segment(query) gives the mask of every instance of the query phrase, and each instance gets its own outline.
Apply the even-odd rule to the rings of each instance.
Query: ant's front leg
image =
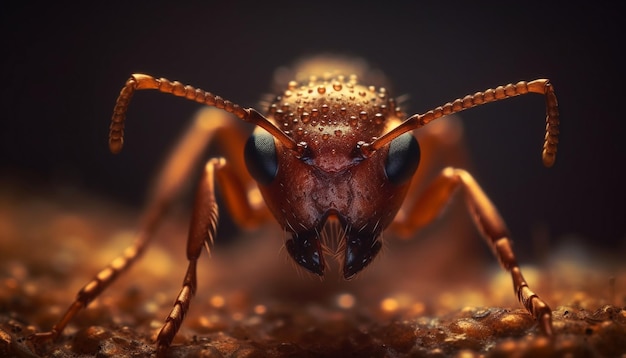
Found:
[[[196,194],[192,217],[190,225],[187,246],[187,256],[189,263],[183,283],[183,287],[175,301],[172,309],[160,331],[157,338],[157,355],[162,356],[169,346],[180,326],[189,308],[191,297],[195,294],[197,287],[196,264],[204,246],[208,247],[213,243],[216,232],[219,216],[217,203],[215,197],[215,171],[225,168],[226,162],[223,158],[212,159],[206,164],[204,172]]]
[[[50,331],[37,333],[28,338],[35,344],[50,340],[56,340],[73,318],[77,314],[95,299],[123,273],[131,267],[144,252],[167,211],[187,181],[190,173],[199,160],[200,156],[217,132],[222,128],[229,128],[232,118],[222,111],[215,109],[210,109],[198,113],[187,132],[183,135],[165,163],[155,182],[144,209],[135,241],[107,266],[103,269],[79,291],[74,301],[63,315]],[[245,138],[239,141],[244,144]]]
[[[196,264],[204,246],[208,250],[214,241],[219,216],[215,193],[216,182],[224,195],[229,211],[235,220],[245,226],[252,226],[267,219],[268,211],[263,207],[256,208],[249,199],[244,183],[238,176],[232,165],[223,158],[212,158],[206,165],[195,196],[194,206],[189,231],[187,246],[187,256],[189,263],[182,288],[174,303],[173,307],[157,337],[157,356],[163,356],[169,347],[181,324],[189,308],[190,301],[197,288]]]
[[[79,312],[95,299],[138,259],[146,249],[172,203],[189,180],[189,175],[200,159],[201,155],[214,140],[226,156],[233,159],[229,161],[231,170],[224,171],[222,177],[229,177],[225,181],[241,183],[234,185],[223,184],[227,188],[235,187],[225,193],[229,208],[236,222],[245,227],[254,226],[268,219],[270,214],[262,205],[251,205],[248,197],[261,196],[246,170],[241,152],[248,135],[235,124],[233,117],[219,109],[210,108],[199,111],[191,126],[175,147],[158,176],[143,212],[136,240],[106,267],[102,270],[79,291],[74,301],[50,331],[37,333],[28,338],[35,345],[59,338],[65,328]],[[196,274],[188,273],[188,278],[193,279]],[[235,176],[239,181],[230,179]],[[246,193],[243,199],[241,193]]]
[[[443,170],[440,174],[413,204],[401,221],[395,222],[392,229],[403,232],[414,231],[432,222],[437,218],[456,190],[459,186],[464,192],[467,205],[473,215],[474,221],[480,232],[484,235],[502,267],[511,273],[514,289],[519,301],[534,318],[538,323],[542,332],[550,337],[553,333],[551,308],[541,298],[530,289],[523,276],[514,254],[508,230],[498,211],[471,174],[464,170],[448,167]]]

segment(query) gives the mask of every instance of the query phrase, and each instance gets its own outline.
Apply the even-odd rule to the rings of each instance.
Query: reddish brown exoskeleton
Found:
[[[402,232],[413,232],[434,220],[457,189],[461,189],[475,222],[504,268],[511,273],[514,288],[519,300],[538,322],[543,334],[552,335],[551,309],[527,285],[512,250],[509,232],[495,207],[471,175],[465,170],[448,167],[442,171],[420,196],[405,200],[420,159],[420,148],[413,132],[438,118],[483,104],[530,93],[545,95],[547,110],[545,139],[542,156],[544,165],[550,167],[554,163],[558,138],[559,117],[554,89],[548,80],[542,79],[503,86],[466,96],[422,114],[406,117],[384,87],[372,87],[342,67],[345,62],[327,72],[316,72],[284,84],[288,87],[272,99],[264,116],[253,108],[246,109],[203,90],[143,74],[133,74],[123,88],[117,100],[110,128],[109,145],[113,153],[120,152],[123,144],[125,116],[130,100],[136,90],[155,89],[224,110],[212,112],[208,121],[198,122],[172,155],[147,206],[136,242],[85,286],[60,321],[48,332],[35,335],[37,339],[57,338],[74,315],[96,297],[141,255],[165,212],[203,150],[211,140],[229,138],[224,144],[227,159],[215,158],[207,162],[195,199],[187,246],[188,267],[181,291],[157,338],[157,352],[162,353],[169,347],[184,318],[196,288],[196,264],[203,248],[213,242],[218,222],[218,209],[215,198],[216,186],[223,192],[228,209],[236,222],[244,226],[253,227],[274,217],[290,236],[285,243],[286,250],[299,266],[321,277],[326,267],[325,257],[328,247],[320,234],[328,222],[342,227],[342,238],[337,250],[341,252],[343,276],[349,279],[370,264],[381,248],[381,233],[386,229]],[[232,115],[257,127],[249,139],[233,125]]]

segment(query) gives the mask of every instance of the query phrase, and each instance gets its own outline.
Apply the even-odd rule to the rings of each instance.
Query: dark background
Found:
[[[626,230],[626,198],[622,172],[625,156],[623,113],[624,92],[623,49],[623,5],[600,4],[559,6],[542,2],[449,3],[400,5],[387,1],[371,2],[258,2],[209,1],[183,4],[135,1],[91,3],[87,6],[23,3],[4,4],[0,16],[1,75],[0,179],[14,179],[36,188],[70,186],[131,205],[140,206],[151,179],[167,151],[199,104],[152,92],[138,92],[130,108],[126,148],[118,157],[108,153],[107,138],[110,115],[119,90],[131,73],[143,72],[195,85],[246,106],[255,106],[261,95],[268,92],[274,69],[304,55],[322,51],[359,55],[386,72],[395,85],[395,94],[410,94],[410,113],[425,111],[466,94],[507,83],[546,77],[554,82],[561,112],[561,139],[555,167],[544,169],[540,157],[544,127],[544,102],[540,96],[526,96],[473,109],[462,113],[476,176],[502,212],[520,246],[540,226],[556,239],[577,235],[592,244],[623,247]]]

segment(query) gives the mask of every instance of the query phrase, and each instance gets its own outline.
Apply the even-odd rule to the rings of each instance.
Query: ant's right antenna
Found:
[[[124,141],[124,127],[126,114],[131,98],[136,90],[155,89],[163,93],[167,93],[221,109],[233,114],[243,120],[261,127],[267,131],[287,148],[293,150],[299,150],[297,143],[256,110],[251,108],[245,109],[238,105],[204,90],[187,85],[183,85],[177,81],[170,81],[164,78],[157,79],[149,75],[141,74],[133,74],[128,80],[118,96],[111,121],[109,136],[109,148],[112,153],[119,153],[122,149]]]

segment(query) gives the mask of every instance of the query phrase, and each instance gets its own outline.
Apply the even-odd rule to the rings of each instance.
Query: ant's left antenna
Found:
[[[470,95],[445,104],[423,114],[417,114],[408,118],[392,130],[368,144],[364,144],[360,147],[366,156],[386,145],[399,136],[405,133],[421,127],[438,118],[480,105],[530,93],[544,94],[546,98],[546,126],[542,156],[543,163],[546,167],[550,167],[554,164],[557,149],[559,129],[559,117],[557,101],[552,84],[546,79],[538,79],[530,82],[521,81],[516,84],[510,84]]]

